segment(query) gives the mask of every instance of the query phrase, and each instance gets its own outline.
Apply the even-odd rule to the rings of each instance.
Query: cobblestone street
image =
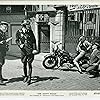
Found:
[[[44,55],[42,54],[40,54],[35,56],[35,59],[33,63],[33,73],[32,75],[34,79],[32,79],[32,82],[28,87],[27,84],[23,83],[22,74],[23,76],[23,71],[21,61],[15,57],[10,57],[12,56],[7,57],[6,62],[3,68],[3,73],[4,77],[9,79],[9,82],[6,83],[6,86],[0,86],[0,90],[100,90],[100,77],[96,78],[89,78],[89,75],[85,74],[80,74],[76,71],[72,71],[54,70],[49,70],[45,69],[42,65],[42,60]]]

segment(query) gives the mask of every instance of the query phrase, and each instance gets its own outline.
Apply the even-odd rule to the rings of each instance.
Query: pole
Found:
[[[27,6],[25,4],[24,10],[25,18],[27,18]]]

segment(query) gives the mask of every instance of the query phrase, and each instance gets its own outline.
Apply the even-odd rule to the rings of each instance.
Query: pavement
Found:
[[[33,65],[32,79],[32,83],[29,85],[28,85],[25,83],[23,83],[23,77],[22,79],[23,74],[23,70],[21,60],[20,62],[20,58],[13,56],[8,56],[6,57],[6,61],[3,67],[3,74],[4,78],[8,78],[9,80],[10,81],[5,84],[7,85],[1,86],[0,85],[0,90],[100,90],[100,77],[94,78],[89,78],[89,75],[85,74],[81,74],[76,71],[76,67],[74,70],[69,70],[68,71],[67,66],[63,66],[60,70],[55,70],[45,69],[42,64],[42,62],[44,58],[45,53],[41,53],[37,55],[36,54],[35,59],[32,65]]]

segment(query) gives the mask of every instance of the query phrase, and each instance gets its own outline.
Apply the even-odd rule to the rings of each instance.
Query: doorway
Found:
[[[42,25],[44,24],[40,25],[38,25],[39,39],[39,51],[45,53],[46,53],[50,52],[50,26],[48,25],[44,25],[46,24]]]

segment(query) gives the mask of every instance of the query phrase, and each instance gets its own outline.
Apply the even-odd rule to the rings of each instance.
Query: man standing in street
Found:
[[[6,41],[7,39],[8,23],[7,22],[1,21],[0,24],[0,85],[5,85],[4,81],[8,81],[8,80],[3,78],[2,75],[2,66],[3,66],[5,62],[5,58],[7,50],[8,50],[8,45]]]
[[[22,21],[22,28],[17,31],[16,36],[16,42],[18,46],[21,50],[21,60],[23,64],[24,78],[24,80],[23,81],[28,83],[29,85],[31,83],[32,69],[32,63],[34,59],[34,56],[33,51],[36,50],[36,40],[32,30],[31,29],[30,20],[26,19],[27,20]],[[28,67],[27,69],[27,65],[28,63]]]

